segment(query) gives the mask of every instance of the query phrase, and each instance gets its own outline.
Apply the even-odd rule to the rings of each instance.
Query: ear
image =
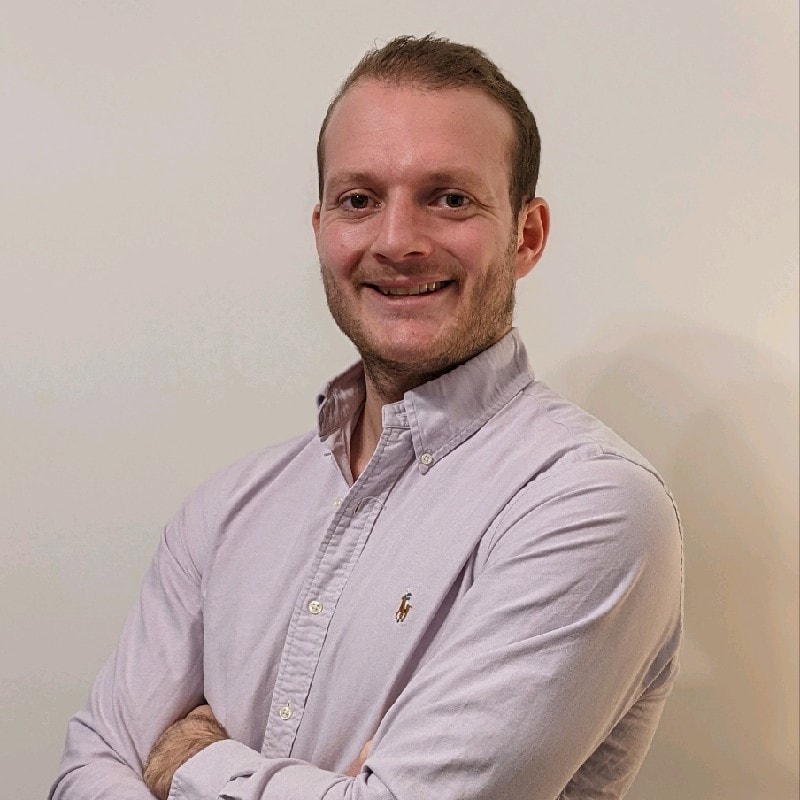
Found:
[[[314,208],[312,213],[312,217],[311,221],[315,239],[318,247],[319,239],[320,213],[320,204],[316,204]]]
[[[540,259],[545,247],[549,232],[550,222],[549,206],[542,198],[535,197],[528,201],[520,210],[517,222],[517,238],[516,267],[515,274],[517,279],[524,277],[531,271]]]

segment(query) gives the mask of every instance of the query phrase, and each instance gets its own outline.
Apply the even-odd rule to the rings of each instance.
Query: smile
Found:
[[[425,283],[412,287],[394,288],[378,286],[371,286],[385,296],[404,296],[428,294],[437,291],[450,283],[450,281],[438,281],[430,283]]]

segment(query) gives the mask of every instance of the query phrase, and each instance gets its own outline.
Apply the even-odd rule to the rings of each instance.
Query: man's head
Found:
[[[464,88],[477,89],[498,103],[510,116],[514,130],[510,153],[511,169],[509,188],[512,208],[516,215],[526,200],[534,197],[539,169],[541,142],[534,116],[520,93],[485,54],[477,48],[428,35],[424,37],[398,36],[382,47],[368,51],[343,82],[328,108],[320,130],[317,147],[319,198],[323,195],[325,162],[324,138],[333,110],[345,94],[359,82],[371,81],[395,85],[414,86],[430,90]]]
[[[392,397],[459,364],[497,341],[511,328],[515,281],[529,272],[541,256],[548,230],[548,211],[545,202],[532,196],[538,163],[538,141],[532,116],[517,92],[482,54],[473,48],[429,38],[416,40],[404,37],[365,57],[347,80],[328,112],[320,138],[321,196],[312,218],[328,304],[337,324],[358,348],[373,386],[381,382]],[[483,85],[487,79],[504,97],[515,96],[530,119],[524,135],[537,141],[526,157],[518,157],[519,117]],[[430,53],[418,65],[407,56],[418,49]],[[434,73],[430,54],[439,52],[442,69]],[[518,181],[514,178],[516,162],[527,164]]]

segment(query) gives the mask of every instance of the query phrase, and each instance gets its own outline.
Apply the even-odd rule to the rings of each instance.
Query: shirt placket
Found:
[[[401,470],[414,454],[407,426],[385,428],[373,457],[360,479],[353,484],[346,496],[333,502],[336,511],[316,554],[295,605],[282,652],[261,754],[273,758],[290,756],[305,709],[305,703],[318,665],[329,627],[339,599],[368,539],[389,492]]]

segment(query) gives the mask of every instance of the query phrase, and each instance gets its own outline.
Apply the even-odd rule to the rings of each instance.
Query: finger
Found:
[[[359,754],[358,759],[362,764],[366,759],[371,751],[372,745],[372,740],[369,740],[363,747]]]
[[[356,777],[360,771],[370,752],[372,745],[372,740],[369,740],[362,748],[358,756],[350,766],[345,774],[350,777]]]

